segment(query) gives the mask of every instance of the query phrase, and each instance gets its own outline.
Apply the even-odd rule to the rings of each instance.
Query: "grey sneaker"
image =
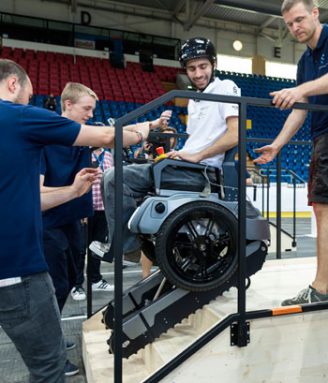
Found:
[[[289,299],[284,300],[281,304],[283,306],[295,305],[312,303],[319,302],[323,302],[328,301],[328,294],[322,294],[315,289],[311,286],[309,286],[309,287],[302,290],[298,293],[296,297]]]
[[[96,255],[101,258],[103,258],[105,254],[109,252],[110,248],[110,244],[97,241],[93,241],[89,246],[89,249]]]

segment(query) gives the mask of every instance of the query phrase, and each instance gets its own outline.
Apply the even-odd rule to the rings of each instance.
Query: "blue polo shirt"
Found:
[[[29,275],[38,272],[46,271],[48,268],[43,256],[42,241],[42,221],[40,205],[40,160],[43,147],[52,143],[62,145],[72,145],[77,138],[81,125],[47,110],[27,105],[17,104],[0,100],[0,125],[1,129],[0,152],[0,279]]]
[[[328,73],[328,25],[324,25],[317,45],[315,49],[307,48],[300,59],[298,64],[297,75],[297,83],[298,85],[318,78]],[[323,134],[328,133],[328,112],[311,112],[311,135],[313,139]],[[326,94],[309,97],[309,104],[328,105],[328,89]]]
[[[44,150],[41,165],[41,172],[44,176],[44,185],[51,187],[67,186],[73,183],[76,173],[82,169],[91,165],[90,158],[91,155],[88,147],[70,147],[59,145],[48,145]],[[50,229],[71,223],[77,220],[93,215],[92,191],[80,197],[59,206],[43,212],[43,225],[44,229]]]

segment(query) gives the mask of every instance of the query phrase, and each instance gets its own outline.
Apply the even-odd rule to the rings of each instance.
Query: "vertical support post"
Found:
[[[122,275],[123,236],[122,220],[123,210],[123,160],[122,156],[123,144],[123,124],[116,120],[115,127],[115,152],[114,156],[115,174],[115,194],[114,198],[115,208],[115,212],[114,216],[115,220],[115,225],[113,241],[112,245],[114,246],[114,260],[115,258],[114,269],[115,274],[114,277],[115,284],[114,297],[115,301],[114,314],[115,321],[114,324],[114,373],[114,383],[122,383],[122,294],[123,288],[122,284],[123,280]]]
[[[294,173],[293,176],[293,236],[292,247],[296,247],[296,210],[296,177]]]
[[[246,322],[246,288],[245,284],[246,266],[246,128],[247,106],[246,102],[241,102],[239,106],[239,137],[238,160],[238,230],[238,290],[238,312],[239,316],[237,345],[240,347],[245,347],[248,342],[248,330]]]
[[[84,234],[85,234],[86,253],[87,255],[87,266],[86,271],[87,279],[86,277],[87,285],[87,318],[90,318],[92,315],[92,302],[93,296],[92,298],[91,271],[91,252],[89,248],[89,245],[91,241],[93,228],[92,229],[91,224],[93,227],[93,220],[89,219],[87,219],[87,226]],[[91,165],[92,161],[92,149],[91,149],[89,154],[90,154],[89,160]]]
[[[87,227],[87,237],[86,241],[87,247],[86,252],[87,250],[87,318],[90,318],[92,315],[92,286],[90,272],[91,266],[90,268],[91,260],[91,251],[89,248],[89,244],[91,236],[91,222],[92,221],[88,220]]]
[[[268,167],[267,170],[267,195],[266,193],[267,201],[267,213],[266,218],[268,222],[270,217],[269,218],[270,201],[270,196],[269,192],[270,188],[270,171]]]
[[[277,259],[281,259],[281,153],[279,152],[277,156],[277,162],[276,167],[277,173],[277,177],[276,182],[277,180],[276,191],[276,215],[277,213],[276,221],[276,225],[277,229],[276,234],[276,257]]]
[[[264,193],[265,184],[263,176],[261,177],[262,189],[262,215],[264,218],[264,213],[265,205],[264,205],[265,191]]]

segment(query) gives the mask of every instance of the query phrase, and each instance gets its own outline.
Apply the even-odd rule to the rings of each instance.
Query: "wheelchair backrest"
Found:
[[[223,176],[224,194],[223,199],[229,201],[234,201],[238,199],[238,173],[236,168],[235,157],[238,147],[236,146],[227,151],[226,151],[222,167]]]

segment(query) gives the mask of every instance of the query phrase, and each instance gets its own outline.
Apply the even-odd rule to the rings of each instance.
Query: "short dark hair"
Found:
[[[165,127],[160,127],[160,132],[162,133],[166,131],[168,131],[174,134],[177,134],[177,132],[176,128],[168,126],[167,127],[163,126]]]
[[[10,76],[12,75],[16,75],[18,79],[19,84],[23,86],[26,83],[28,76],[24,68],[15,62],[11,60],[7,59],[0,59],[0,82],[6,79]]]
[[[316,0],[284,0],[281,7],[281,13],[284,14],[284,13],[289,11],[291,8],[297,4],[301,3],[304,4],[304,5],[309,12],[311,12],[313,8],[317,7],[317,3]]]

